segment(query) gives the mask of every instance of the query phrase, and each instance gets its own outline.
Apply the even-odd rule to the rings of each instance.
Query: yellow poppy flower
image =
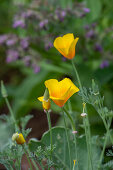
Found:
[[[64,80],[58,82],[58,80],[54,79],[52,79],[45,81],[45,85],[48,89],[49,91],[50,99],[52,99],[56,105],[60,106],[58,107],[63,107],[67,100],[75,93],[79,91],[79,90],[73,83],[69,78],[67,78],[63,79]]]
[[[65,57],[69,59],[70,59],[74,58],[75,54],[75,47],[79,38],[78,37],[74,39],[74,35],[71,33],[69,33],[67,34],[62,37],[57,37],[54,42],[54,47]]]
[[[49,92],[47,88],[46,89],[44,93],[44,96],[36,98],[38,99],[38,100],[42,102],[43,109],[45,110],[49,110],[50,109],[50,105]]]
[[[16,143],[21,145],[25,143],[26,142],[22,134],[23,133],[15,133],[14,135],[13,133],[12,140],[18,142]]]

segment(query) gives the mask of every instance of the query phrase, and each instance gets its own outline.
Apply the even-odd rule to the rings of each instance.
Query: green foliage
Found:
[[[21,168],[21,160],[23,153],[22,147],[19,146],[14,144],[13,142],[12,144],[8,144],[3,151],[0,151],[0,163],[4,165],[5,166],[7,170],[13,170],[15,168],[18,170],[22,169]]]
[[[55,127],[51,129],[53,130],[52,131],[53,143],[55,146],[55,148],[53,152],[53,160],[54,164],[59,165],[60,168],[69,169],[69,160],[68,145],[67,143],[65,129],[62,127]],[[79,136],[81,137],[77,137],[77,146],[79,161],[78,159],[79,168],[82,170],[87,170],[88,168],[87,160],[88,162],[87,155],[87,149],[85,141],[85,137],[83,136]],[[37,151],[36,150],[40,148],[44,148],[43,149],[46,153],[46,149],[45,148],[49,146],[50,142],[50,133],[49,131],[45,133],[44,133],[41,139],[41,141],[35,141],[31,139],[29,142],[29,146],[30,150],[36,154]],[[72,132],[68,129],[68,133],[70,140],[71,154],[71,158],[72,164],[74,159],[75,161],[75,152],[74,147],[73,136]],[[93,145],[93,151],[92,149],[93,155],[93,163],[95,168],[96,168],[96,164],[98,161],[99,156],[100,152],[100,149],[95,145]],[[43,158],[42,161],[44,158],[43,156]],[[41,154],[40,155],[41,157]]]

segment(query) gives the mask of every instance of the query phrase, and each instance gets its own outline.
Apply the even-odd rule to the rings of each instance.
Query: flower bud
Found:
[[[4,98],[8,96],[6,89],[4,85],[3,81],[1,81],[1,93]]]
[[[50,108],[50,99],[44,100],[43,98],[42,105],[44,110],[49,110]]]
[[[81,113],[81,116],[84,117],[88,114],[86,113]]]
[[[16,143],[21,145],[25,143],[26,142],[22,134],[23,133],[15,133],[14,135],[13,133],[12,140],[18,142]]]
[[[50,105],[49,92],[47,88],[46,89],[44,93],[44,96],[40,97],[38,97],[38,100],[42,102],[43,109],[45,110],[49,110],[51,105]]]

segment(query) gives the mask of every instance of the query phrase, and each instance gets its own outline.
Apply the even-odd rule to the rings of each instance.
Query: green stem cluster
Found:
[[[89,158],[88,164],[90,160],[91,169],[93,170],[92,156],[91,151],[91,138],[90,129],[88,115],[87,115],[85,119],[86,120],[82,120],[86,123],[84,123],[85,127],[86,143],[87,143],[88,155],[88,160]],[[76,68],[73,60],[70,61],[72,61],[72,65],[76,75],[79,85],[81,92],[83,92],[83,90],[82,85],[80,80],[79,75]],[[82,98],[84,104],[84,99],[82,96]],[[87,113],[87,108],[86,111]]]
[[[50,133],[50,137],[51,147],[51,160],[52,158],[53,146],[52,137],[52,133],[51,124],[50,115],[49,111],[46,111],[46,112],[48,123]]]
[[[70,170],[72,166],[71,159],[71,155],[70,146],[68,134],[67,129],[66,121],[64,113],[64,110],[63,113],[64,123],[66,135],[68,146],[69,156],[70,166]]]
[[[74,125],[74,122],[70,114],[68,112],[64,107],[62,109],[64,113],[66,113],[67,116],[70,120],[71,121],[72,131],[75,131],[75,125]],[[75,134],[73,134],[74,135],[75,154],[76,154],[77,170],[80,168],[78,167],[77,141],[76,141],[76,137]],[[65,116],[65,115],[64,116]],[[66,128],[66,127],[65,127]],[[67,137],[68,138],[68,137]],[[68,139],[67,140],[68,140]],[[70,149],[70,148],[69,149]]]

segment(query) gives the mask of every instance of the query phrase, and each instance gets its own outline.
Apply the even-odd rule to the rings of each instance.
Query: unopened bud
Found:
[[[3,81],[1,81],[1,93],[4,98],[6,98],[8,95],[5,87]]]
[[[23,133],[15,133],[14,135],[13,133],[12,140],[18,142],[16,143],[21,145],[25,143],[26,142],[22,134]]]
[[[45,100],[43,99],[42,105],[44,110],[49,110],[51,105],[50,103],[50,99]]]
[[[47,88],[46,89],[44,93],[44,100],[48,100],[49,98],[49,92]]]
[[[72,131],[73,134],[77,134],[79,132],[77,131]]]
[[[81,116],[84,117],[88,114],[86,113],[81,113]]]

